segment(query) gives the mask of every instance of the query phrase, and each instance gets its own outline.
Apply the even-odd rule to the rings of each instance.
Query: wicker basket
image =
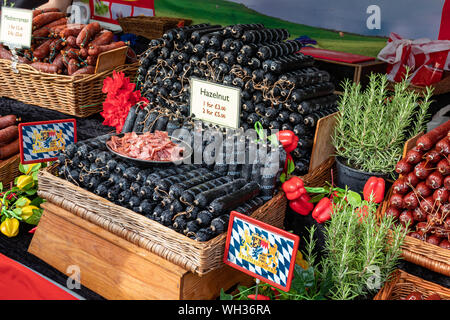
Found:
[[[178,25],[182,20],[184,22],[184,26],[189,26],[192,22],[192,20],[182,18],[160,17],[138,16],[133,17],[129,17],[119,18],[118,21],[124,33],[131,33],[140,36],[144,37],[151,40],[154,39],[161,38],[165,32],[178,26]]]
[[[407,273],[401,270],[397,270],[393,275],[392,280],[386,283],[380,291],[375,295],[374,300],[400,300],[404,298],[414,291],[420,292],[425,298],[434,293],[439,294],[442,300],[450,300],[450,289],[438,285]]]
[[[433,271],[450,277],[450,250],[446,249],[440,247],[412,237],[410,236],[406,236],[402,246],[402,256],[405,260]],[[382,209],[377,212],[381,218],[385,213],[389,205],[390,196],[392,195],[392,187],[382,205]]]
[[[16,177],[20,175],[19,167],[20,163],[20,155],[18,154],[8,159],[1,161],[0,162],[0,181],[3,185],[6,189],[10,183],[14,181]]]
[[[78,117],[87,117],[102,110],[102,106],[105,96],[102,92],[103,82],[105,78],[112,75],[113,69],[108,70],[97,74],[81,76],[68,76],[43,73],[25,64],[19,64],[16,69],[20,72],[16,73],[11,69],[12,62],[4,59],[0,59],[0,96],[11,98],[25,103],[39,106],[45,108],[55,110],[70,115]],[[126,76],[134,79],[139,65],[137,61],[136,63],[120,66],[114,70],[124,72]]]
[[[334,181],[336,177],[335,162],[335,158],[332,156],[327,159],[327,160],[323,162],[316,168],[307,174],[301,177],[303,181],[305,186],[312,187],[324,187],[326,182],[330,182],[330,183]]]
[[[38,195],[52,203],[127,240],[132,243],[150,251],[183,268],[201,276],[224,265],[223,260],[226,238],[226,233],[222,234],[206,242],[197,242],[159,223],[118,205],[98,196],[52,174],[57,167],[52,166],[39,171]],[[252,214],[252,217],[276,227],[283,228],[287,202],[284,193],[280,192]]]

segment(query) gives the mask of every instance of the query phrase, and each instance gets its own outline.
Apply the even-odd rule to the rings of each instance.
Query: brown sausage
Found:
[[[57,66],[58,70],[62,70],[64,68],[63,57],[63,56],[60,52],[55,58],[52,63],[53,65]]]
[[[34,31],[33,30],[32,37],[36,39],[37,38],[45,38],[50,34],[50,30],[49,28],[44,26],[45,27],[41,27],[41,28]]]
[[[53,64],[41,62],[35,62],[31,64],[31,66],[39,71],[46,73],[58,73],[58,71],[59,71],[57,66]]]
[[[97,62],[97,58],[99,57],[96,56],[89,56],[86,58],[86,62],[88,65],[95,66]]]
[[[47,12],[57,12],[61,11],[57,8],[47,8],[43,9],[37,9],[33,10],[33,18],[34,18],[39,15]]]
[[[33,18],[32,22],[33,26],[33,30],[39,29],[43,26],[52,22],[60,19],[66,16],[66,14],[62,12],[45,12]]]
[[[88,56],[88,49],[86,48],[81,48],[79,53],[80,57],[85,58],[89,57]]]
[[[68,67],[68,75],[71,75],[79,69],[79,65],[77,59],[73,59],[73,58],[69,60]]]
[[[114,36],[113,32],[112,32],[108,30],[103,30],[97,37],[90,42],[89,47],[93,46],[97,46],[110,44],[113,40]]]
[[[8,144],[1,147],[0,150],[0,159],[6,159],[18,153],[19,153],[19,139],[17,139],[12,142]]]
[[[57,26],[50,28],[50,37],[56,38],[59,37],[60,33],[68,28],[67,25],[60,25],[58,26]]]
[[[76,37],[71,35],[72,36],[67,37],[66,40],[67,45],[71,47],[75,47],[76,45]]]
[[[61,53],[65,56],[70,59],[78,58],[80,51],[80,49],[74,48],[69,48],[65,50],[61,50]]]
[[[92,22],[87,25],[82,29],[77,38],[77,45],[80,47],[85,47],[96,35],[98,33],[101,31],[101,27],[99,23],[97,22]]]
[[[88,66],[81,68],[77,70],[77,71],[72,74],[73,76],[77,75],[90,74],[94,74],[95,70],[96,69],[92,66]]]
[[[8,127],[11,126],[15,125],[17,123],[17,119],[16,115],[7,115],[0,117],[0,129],[3,129]]]
[[[121,41],[119,41],[107,45],[99,46],[94,46],[90,48],[89,49],[88,51],[89,55],[96,56],[97,56],[102,53],[105,52],[115,49],[120,48],[126,46],[125,42]]]
[[[12,53],[8,50],[2,46],[1,48],[0,46],[0,59],[4,59],[11,60],[12,56]]]
[[[50,50],[50,46],[54,40],[55,39],[49,39],[42,44],[35,50],[34,50],[33,54],[36,59],[42,59],[49,55]]]
[[[70,36],[78,37],[79,34],[86,25],[82,24],[68,24],[66,29],[60,31],[59,34],[60,37],[66,39]]]
[[[18,127],[15,125],[13,125],[0,130],[0,141],[5,144],[10,142],[13,140],[17,139],[18,135]]]
[[[55,39],[50,45],[50,49],[52,52],[56,50],[56,51],[60,51],[66,44],[64,40],[62,39]]]
[[[11,52],[2,46],[0,48],[0,59],[12,60],[13,56]],[[29,64],[30,62],[28,59],[22,56],[18,56],[18,62],[20,63]]]
[[[68,20],[67,17],[63,17],[63,18],[56,20],[50,23],[43,26],[42,28],[50,28],[62,25],[67,25]]]

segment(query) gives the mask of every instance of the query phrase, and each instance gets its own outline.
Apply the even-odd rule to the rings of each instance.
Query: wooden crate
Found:
[[[369,75],[372,73],[385,73],[386,71],[387,63],[377,60],[355,63],[349,63],[316,58],[315,59],[316,63],[315,64],[317,68],[329,72],[331,76],[331,80],[335,85],[337,93],[342,93],[343,91],[341,84],[346,78],[356,83],[360,83],[363,88],[365,88],[369,82]]]
[[[63,273],[69,276],[73,275],[69,266],[77,266],[80,271],[80,278],[81,284],[107,299],[158,300],[181,300],[214,299],[218,297],[222,288],[226,291],[238,284],[249,286],[253,283],[254,279],[245,274],[227,266],[214,270],[201,277],[172,263],[165,259],[125,240],[118,236],[51,203],[42,204],[44,211],[37,229],[28,249],[29,252]]]

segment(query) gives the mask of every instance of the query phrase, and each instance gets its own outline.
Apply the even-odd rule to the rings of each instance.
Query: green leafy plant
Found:
[[[344,159],[348,166],[367,172],[380,173],[390,173],[394,171],[396,163],[401,159],[404,143],[412,137],[423,131],[427,118],[428,109],[431,103],[432,89],[428,88],[423,98],[417,93],[408,89],[408,72],[404,80],[394,85],[393,91],[389,90],[387,76],[382,74],[371,74],[369,83],[366,89],[362,90],[361,85],[348,80],[343,83],[344,91],[339,103],[339,111],[337,115],[337,120],[332,140],[336,150],[336,155]]]
[[[14,218],[20,221],[37,226],[43,211],[39,206],[45,201],[37,195],[37,191],[38,173],[41,168],[46,166],[45,162],[37,164],[29,165],[19,165],[19,171],[23,174],[16,178],[12,187],[8,189],[4,190],[4,186],[0,182],[0,221],[3,221],[8,218]]]
[[[376,215],[377,206],[372,202],[362,201],[358,207],[342,198],[337,204],[331,219],[325,226],[324,236],[325,240],[324,251],[324,256],[322,260],[323,273],[331,275],[333,284],[330,289],[329,294],[330,299],[348,300],[374,293],[387,281],[397,265],[401,256],[401,246],[408,229],[394,223],[394,218],[385,216],[378,219]],[[361,214],[360,208],[364,208],[365,214]]]

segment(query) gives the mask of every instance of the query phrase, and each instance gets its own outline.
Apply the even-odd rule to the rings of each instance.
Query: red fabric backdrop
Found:
[[[0,300],[79,300],[64,290],[22,265],[1,254],[0,255]]]
[[[446,0],[443,7],[441,21],[439,36],[438,40],[450,40],[450,0]]]

